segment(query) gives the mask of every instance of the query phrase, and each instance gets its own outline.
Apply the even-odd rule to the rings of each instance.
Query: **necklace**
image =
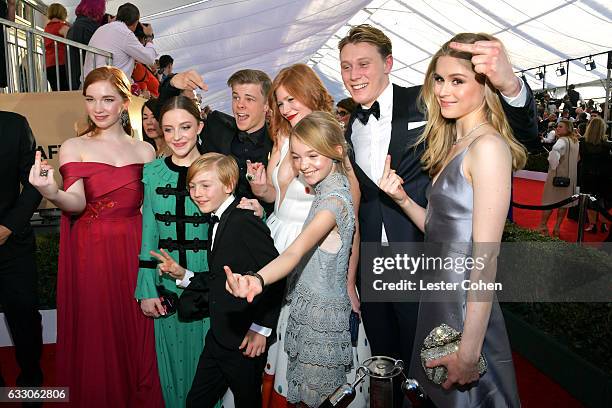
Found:
[[[471,135],[471,134],[479,128],[488,123],[487,121],[479,123],[475,126],[464,136],[460,139],[465,139]],[[460,141],[455,135],[455,137],[452,144],[455,145]]]

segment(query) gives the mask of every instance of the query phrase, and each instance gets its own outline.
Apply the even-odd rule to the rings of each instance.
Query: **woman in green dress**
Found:
[[[155,334],[158,368],[166,407],[184,407],[187,393],[190,389],[209,325],[209,319],[187,322],[179,321],[176,314],[167,315],[159,299],[158,286],[178,294],[182,292],[175,280],[166,275],[160,276],[156,268],[157,262],[149,251],[163,249],[182,265],[195,272],[208,271],[206,253],[208,216],[202,214],[190,198],[185,183],[187,168],[200,156],[197,148],[198,136],[203,126],[197,107],[189,98],[178,96],[167,101],[159,112],[161,127],[167,145],[172,152],[170,156],[158,159],[146,164],[143,171],[144,192],[142,245],[140,255],[140,266],[135,296],[139,301],[144,315],[155,319]]]

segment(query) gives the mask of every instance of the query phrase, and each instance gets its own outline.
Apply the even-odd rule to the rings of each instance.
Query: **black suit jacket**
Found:
[[[20,256],[34,251],[34,236],[30,224],[30,218],[40,203],[42,198],[38,192],[28,181],[29,173],[34,161],[36,142],[26,118],[16,113],[0,111],[0,173],[2,177],[0,184],[0,224],[10,229],[12,233],[4,245],[0,245],[0,260]]]
[[[421,158],[424,151],[424,144],[415,145],[425,126],[408,130],[408,123],[426,121],[425,115],[418,109],[417,100],[422,86],[406,88],[393,84],[393,105],[391,138],[388,151],[392,159],[391,166],[404,181],[404,190],[415,202],[424,207],[427,205],[426,192],[430,179],[427,173],[422,170]],[[349,155],[361,189],[361,200],[359,212],[361,238],[362,242],[380,242],[383,222],[389,242],[418,242],[423,240],[423,234],[409,218],[365,173],[356,163],[352,149]],[[528,94],[527,100],[524,107],[515,108],[506,103],[501,97],[503,107],[516,138],[528,148],[539,147],[535,101],[529,85],[525,84]],[[351,118],[345,135],[348,143],[352,148],[352,125],[356,118],[354,113]]]
[[[207,116],[204,127],[200,135],[202,141],[202,145],[198,146],[200,153],[216,152],[226,155],[232,155],[232,141],[237,138],[238,130],[234,117],[219,111],[212,111]],[[255,151],[246,152],[244,156],[252,162],[258,162],[262,163],[267,167],[268,161],[272,148],[273,144],[266,126],[264,124],[264,130],[262,146]],[[160,95],[157,108],[156,116],[159,121],[159,111],[163,105],[169,98],[179,95],[181,91],[170,84],[171,76],[164,81],[160,87]],[[255,197],[246,178],[246,163],[239,162],[240,171],[237,189],[238,195],[250,198],[255,198]],[[271,214],[274,208],[273,203],[267,203],[261,202],[267,214]]]
[[[272,148],[272,141],[268,133],[267,126],[264,125],[263,134],[256,145],[237,142],[243,151],[243,158],[236,157],[232,151],[232,144],[237,137],[238,131],[234,117],[219,111],[213,111],[208,114],[204,128],[201,134],[202,144],[200,147],[200,153],[216,152],[226,155],[231,155],[237,160],[239,168],[239,178],[236,189],[236,193],[239,197],[256,198],[253,193],[246,177],[246,160],[263,163],[267,167],[268,161]],[[273,203],[260,202],[268,215],[272,213],[274,209]]]
[[[192,283],[198,279],[207,279],[210,288],[209,299],[211,330],[212,334],[218,342],[229,349],[237,350],[252,323],[273,329],[273,333],[268,338],[268,346],[276,339],[274,332],[276,327],[286,280],[267,286],[262,294],[258,295],[250,305],[245,299],[238,299],[225,290],[226,277],[223,267],[227,265],[236,273],[256,272],[278,256],[268,228],[259,218],[253,215],[252,211],[235,208],[240,199],[236,199],[223,213],[218,225],[212,250],[208,252],[209,273],[196,274],[192,279]]]

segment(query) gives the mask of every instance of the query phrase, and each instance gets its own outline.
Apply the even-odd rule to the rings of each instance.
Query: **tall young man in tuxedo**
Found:
[[[359,106],[353,114],[347,127],[346,138],[352,149],[352,164],[361,189],[359,220],[362,243],[373,242],[382,244],[423,241],[423,234],[391,199],[377,187],[383,172],[386,156],[391,155],[391,166],[404,181],[404,187],[408,195],[421,206],[427,206],[425,191],[430,182],[428,174],[423,171],[420,160],[424,150],[422,145],[413,147],[424,128],[426,118],[416,103],[422,86],[406,88],[391,83],[389,79],[393,64],[391,40],[380,30],[366,24],[353,27],[339,43],[341,70],[344,85]],[[473,54],[472,60],[478,72],[484,73],[499,91],[502,105],[517,139],[531,149],[539,144],[537,136],[537,119],[534,99],[528,85],[515,76],[501,43],[492,41],[473,44],[458,44],[456,48]],[[410,367],[419,303],[362,302],[361,308],[364,324],[373,355],[384,355],[402,359]],[[398,389],[395,405],[401,407],[401,394]]]
[[[201,153],[214,152],[233,156],[237,161],[240,174],[236,191],[237,198],[255,198],[247,179],[247,161],[263,163],[266,167],[272,147],[272,141],[269,136],[266,124],[266,115],[269,109],[267,102],[267,95],[271,86],[271,81],[267,74],[260,70],[244,69],[232,74],[226,83],[231,89],[233,117],[219,111],[213,111],[208,114],[203,131],[200,135],[202,143],[199,149]],[[190,92],[196,89],[208,89],[202,78],[196,71],[192,70],[176,74],[160,88],[160,106],[170,96],[178,95],[182,91]],[[273,210],[273,204],[261,203],[269,215]]]
[[[16,382],[17,386],[26,387],[42,386],[43,377],[40,365],[42,342],[41,316],[38,310],[37,283],[37,273],[35,261],[35,243],[34,236],[30,223],[30,218],[40,203],[42,197],[28,181],[28,176],[34,161],[36,143],[27,121],[23,116],[10,112],[0,112],[0,138],[2,145],[0,152],[0,172],[2,179],[0,186],[0,303],[3,308],[15,347],[16,358],[21,371]],[[0,387],[4,387],[4,380],[0,374]]]

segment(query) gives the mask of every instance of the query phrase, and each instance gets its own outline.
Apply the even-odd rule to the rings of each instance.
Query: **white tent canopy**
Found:
[[[156,45],[160,54],[170,54],[175,60],[175,72],[193,68],[202,74],[210,88],[204,96],[205,103],[224,111],[230,111],[230,97],[225,81],[234,71],[244,68],[262,69],[272,77],[283,67],[298,62],[306,62],[317,71],[334,97],[338,100],[346,94],[340,76],[337,43],[354,24],[368,23],[383,29],[393,41],[394,67],[391,80],[401,85],[420,84],[430,58],[444,42],[457,33],[467,31],[486,32],[494,35],[504,42],[517,71],[604,52],[612,50],[612,12],[609,2],[590,0],[544,0],[539,2],[524,0],[373,0],[190,0],[131,0],[141,10],[141,20],[153,24]],[[562,87],[568,84],[593,83],[593,88],[579,89],[584,97],[605,95],[606,54],[594,57],[596,68],[590,72],[584,69],[584,59],[570,62],[567,75],[557,76],[554,69],[559,65],[547,66],[545,79],[546,87]],[[524,72],[533,89],[542,88],[542,81],[535,79],[536,69]],[[114,14],[123,0],[109,0],[107,4],[107,12]],[[61,0],[72,16],[78,0]]]

